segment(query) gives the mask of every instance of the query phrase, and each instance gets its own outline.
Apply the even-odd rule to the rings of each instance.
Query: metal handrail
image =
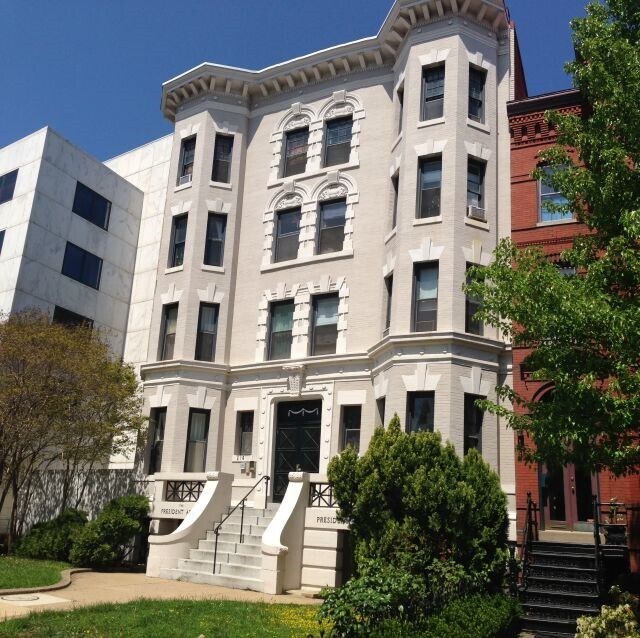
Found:
[[[243,526],[245,505],[248,498],[261,483],[263,481],[265,481],[265,495],[264,508],[266,511],[268,495],[268,488],[270,477],[265,475],[259,479],[256,483],[238,503],[223,518],[214,529],[215,538],[213,567],[213,573],[215,574],[216,568],[219,533],[223,525],[236,510],[241,506],[241,517],[239,542],[244,543]]]
[[[525,525],[523,531],[522,549],[520,558],[522,562],[522,585],[526,587],[529,564],[531,559],[532,547],[532,542],[538,540],[538,524],[537,517],[538,509],[537,504],[531,499],[531,492],[527,492],[527,499],[526,514]]]
[[[593,516],[594,522],[593,526],[594,534],[594,550],[596,574],[596,584],[597,590],[599,597],[602,593],[602,582],[601,565],[600,528],[601,526],[599,505],[597,496],[592,496],[593,506]]]

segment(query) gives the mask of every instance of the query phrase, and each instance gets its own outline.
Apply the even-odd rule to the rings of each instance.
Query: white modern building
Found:
[[[325,472],[330,458],[350,443],[364,451],[374,429],[397,413],[408,431],[436,429],[461,452],[476,446],[499,474],[515,520],[514,434],[494,416],[477,412],[473,403],[479,396],[495,398],[495,386],[510,376],[510,352],[495,330],[474,320],[475,303],[461,291],[469,264],[487,264],[498,240],[510,232],[509,131],[506,106],[522,83],[515,33],[502,0],[396,0],[378,35],[255,71],[205,63],[163,84],[162,114],[176,125],[173,134],[100,165],[46,130],[0,151],[0,186],[18,168],[15,191],[0,208],[0,236],[6,235],[0,258],[0,309],[11,310],[32,302],[80,314],[114,331],[114,347],[139,368],[150,421],[150,441],[144,457],[154,520],[148,574],[275,592],[340,584],[345,528],[337,523]],[[71,275],[65,266],[70,243],[101,261],[99,283]],[[223,526],[215,543],[214,524],[252,489],[245,503]],[[90,220],[73,207],[86,188],[92,193]],[[38,211],[51,211],[48,201],[55,201],[62,225]],[[114,458],[112,467],[131,468],[134,461]],[[109,201],[108,227],[97,212]]]

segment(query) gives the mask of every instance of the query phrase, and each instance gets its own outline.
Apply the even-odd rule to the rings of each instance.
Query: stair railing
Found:
[[[600,524],[600,510],[597,495],[592,496],[593,510],[594,551],[595,559],[596,579],[598,595],[602,596],[601,552],[600,533],[601,522]]]
[[[266,510],[267,506],[268,492],[270,477],[265,475],[266,476],[261,477],[243,498],[230,510],[214,528],[215,540],[213,566],[213,573],[215,574],[216,570],[219,535],[223,525],[238,508],[241,507],[241,516],[239,542],[243,544],[244,538],[243,531],[244,513],[246,502],[248,498],[263,481],[265,482],[265,488],[264,509]]]
[[[532,547],[532,543],[538,540],[538,522],[537,515],[538,509],[536,504],[531,497],[531,492],[527,492],[527,497],[526,518],[523,533],[523,539],[521,555],[522,567],[522,585],[526,587],[528,572],[531,561]]]

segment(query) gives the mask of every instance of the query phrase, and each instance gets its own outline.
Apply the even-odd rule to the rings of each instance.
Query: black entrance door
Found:
[[[277,409],[276,428],[275,463],[273,482],[273,502],[282,502],[288,483],[288,472],[301,471],[315,473],[319,472],[321,417],[322,401],[279,402]]]
[[[572,531],[591,531],[593,527],[593,516],[592,495],[596,493],[595,477],[579,466],[572,464],[564,466],[543,466],[541,473],[541,493],[546,529],[562,529]]]

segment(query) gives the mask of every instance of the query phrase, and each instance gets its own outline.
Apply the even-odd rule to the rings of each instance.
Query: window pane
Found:
[[[175,267],[182,266],[184,261],[185,242],[186,238],[187,224],[187,216],[185,215],[173,218],[173,243],[170,258],[169,267]]]
[[[164,434],[166,419],[166,408],[156,408],[151,410],[150,417],[150,429],[151,433],[150,442],[151,443],[149,469],[149,474],[154,474],[161,471]]]
[[[416,267],[414,297],[415,311],[414,322],[414,331],[418,332],[429,331],[435,331],[437,328],[437,306],[438,284],[438,263]]]
[[[423,71],[423,99],[422,120],[427,120],[439,118],[443,117],[444,95],[445,69],[444,65],[440,65],[435,67],[431,67]]]
[[[344,229],[346,210],[346,203],[343,199],[342,201],[330,202],[321,204],[318,254],[341,251],[343,249],[344,237]]]
[[[573,219],[573,213],[570,209],[568,200],[563,194],[555,190],[549,181],[554,171],[551,167],[543,167],[547,179],[543,178],[540,182],[540,221],[556,221],[569,220]]]
[[[385,285],[387,301],[386,306],[385,331],[389,331],[388,330],[390,326],[392,303],[393,285],[393,276],[391,275],[385,278]]]
[[[487,398],[476,395],[464,394],[464,455],[471,449],[475,448],[481,451],[482,428],[484,413],[481,409],[477,407],[475,403],[477,400]]]
[[[300,209],[290,210],[277,214],[276,227],[276,235],[274,261],[277,262],[296,259],[298,254],[299,236],[299,230],[301,215]]]
[[[189,424],[185,462],[185,472],[204,472],[206,463],[206,447],[208,431],[209,412],[192,410],[189,416]]]
[[[205,251],[204,264],[214,266],[222,266],[223,260],[225,233],[226,235],[226,223],[227,219],[226,215],[221,215],[209,213],[207,224],[207,232],[205,246]]]
[[[357,451],[359,451],[361,420],[361,405],[356,405],[354,406],[344,406],[343,408],[342,421],[343,433],[342,450],[349,446],[353,447]]]
[[[309,133],[308,129],[304,128],[286,133],[285,153],[284,176],[288,176],[303,173],[306,169],[308,142],[308,137]]]
[[[2,253],[2,249],[4,241],[5,231],[6,230],[0,230],[0,254]]]
[[[480,310],[481,304],[481,300],[477,298],[471,297],[467,293],[465,303],[465,332],[483,336],[483,322],[480,320],[475,318],[475,314]],[[466,282],[467,284],[471,283],[471,279],[467,275]],[[470,265],[467,265],[467,270],[469,269]]]
[[[399,172],[391,178],[392,183],[393,195],[392,225],[392,229],[396,227],[397,223],[398,202],[399,190]]]
[[[100,280],[102,264],[102,260],[96,256],[69,242],[67,242],[63,261],[62,274],[74,279],[88,286],[98,289]]]
[[[163,360],[172,359],[174,354],[175,335],[177,326],[178,306],[177,304],[164,306],[163,324],[162,329],[162,338],[160,350],[160,359]]]
[[[416,392],[414,393],[408,393],[407,398],[408,407],[407,412],[407,431],[411,433],[415,432],[426,431],[434,432],[434,392]]]
[[[311,355],[322,355],[335,353],[336,349],[339,299],[337,295],[322,297],[316,297],[313,302],[314,314],[314,320],[313,339],[311,347]]]
[[[246,411],[244,412],[240,412],[238,416],[238,438],[237,453],[241,455],[252,455],[252,447],[254,412]]]
[[[108,226],[109,217],[111,206],[111,202],[83,184],[79,182],[77,182],[72,211],[76,214],[96,225],[104,229]]]
[[[467,204],[481,208],[484,208],[484,187],[485,165],[484,163],[469,158],[468,163],[467,192]]]
[[[232,156],[233,142],[234,137],[223,135],[216,135],[214,154],[213,170],[212,175],[212,180],[217,182],[226,183],[230,183],[230,172]]]
[[[55,306],[53,316],[51,322],[73,327],[78,326],[92,328],[94,323],[93,320],[59,306]]]
[[[476,121],[484,122],[484,92],[486,72],[471,67],[469,73],[469,100],[468,117]]]
[[[0,176],[0,204],[9,201],[13,198],[18,172],[17,169],[4,175]]]
[[[218,314],[219,308],[217,304],[213,304],[201,303],[200,307],[198,325],[198,330],[196,342],[196,360],[209,361],[214,361],[215,357],[215,351],[217,328]]]
[[[292,337],[293,320],[294,304],[292,300],[287,302],[272,304],[271,307],[270,330],[269,351],[269,359],[281,359],[290,358]]]
[[[442,164],[441,157],[437,159],[423,160],[420,165],[420,197],[419,216],[423,218],[440,215],[440,202],[442,171]]]
[[[326,136],[325,166],[329,166],[348,162],[350,157],[352,132],[352,117],[334,119],[327,123]]]

